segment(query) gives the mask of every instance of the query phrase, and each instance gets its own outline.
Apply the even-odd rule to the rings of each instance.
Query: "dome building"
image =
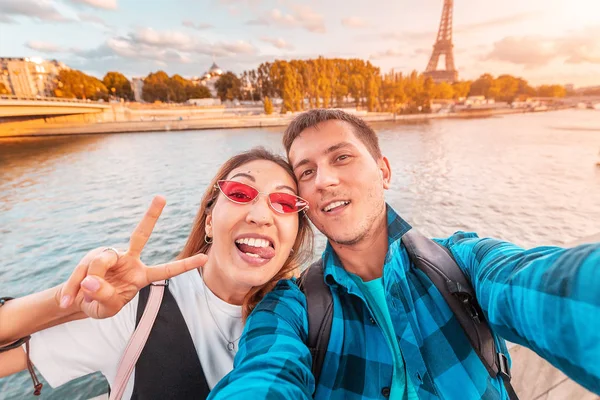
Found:
[[[212,97],[217,97],[217,91],[215,85],[219,78],[223,73],[222,69],[214,62],[213,63],[209,70],[200,78],[199,83],[207,87],[211,93]]]

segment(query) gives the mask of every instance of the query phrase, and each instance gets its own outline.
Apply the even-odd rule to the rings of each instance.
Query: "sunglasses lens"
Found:
[[[220,189],[225,196],[229,199],[234,202],[241,203],[248,203],[254,200],[258,194],[258,191],[250,186],[239,182],[231,181],[219,181],[218,184]]]
[[[307,202],[297,196],[285,193],[273,193],[269,195],[269,199],[272,206],[277,212],[284,213],[296,213],[307,207]]]

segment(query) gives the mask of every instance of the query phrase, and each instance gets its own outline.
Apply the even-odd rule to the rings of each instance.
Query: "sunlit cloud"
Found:
[[[2,0],[0,3],[0,20],[4,22],[14,22],[14,17],[27,17],[42,21],[59,22],[65,22],[72,21],[72,19],[62,14],[56,6],[56,3],[50,0]]]
[[[522,36],[524,37],[509,36],[493,44],[493,49],[482,59],[486,61],[499,61],[522,65],[527,68],[536,68],[544,66],[556,59],[571,64],[581,64],[585,63],[600,64],[600,26],[585,28],[579,31],[572,32],[562,37]]]
[[[181,22],[183,26],[202,31],[208,29],[213,28],[213,25],[206,23],[194,23],[193,21],[189,20],[185,20]]]
[[[69,0],[73,3],[79,4],[83,4],[95,8],[107,10],[115,10],[118,8],[117,4],[117,0]]]
[[[64,50],[57,45],[53,43],[41,41],[29,41],[24,45],[28,48],[35,51],[43,53],[56,53],[61,52]]]
[[[388,50],[371,54],[369,58],[372,60],[378,60],[388,58],[395,58],[403,56],[403,53],[395,49],[388,49]]]
[[[323,15],[316,12],[306,5],[296,5],[291,7],[293,11],[290,13],[283,12],[276,8],[255,19],[248,21],[247,24],[252,25],[276,26],[282,28],[302,28],[310,32],[317,33],[325,33],[326,29]]]
[[[261,41],[268,43],[279,49],[288,50],[293,50],[294,48],[295,47],[291,44],[280,38],[275,38],[263,37],[262,36]]]
[[[369,25],[364,19],[359,17],[352,16],[350,17],[342,18],[341,23],[344,26],[348,28],[359,28],[357,29],[368,27]]]

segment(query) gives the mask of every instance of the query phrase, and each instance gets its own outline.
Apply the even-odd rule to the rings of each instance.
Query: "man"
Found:
[[[398,399],[507,399],[508,395],[500,376],[492,377],[478,357],[445,300],[430,280],[414,267],[400,238],[412,228],[384,201],[384,191],[391,186],[391,164],[381,153],[376,134],[363,120],[337,110],[312,110],[298,116],[286,130],[283,141],[291,164],[298,179],[300,195],[309,201],[308,217],[329,240],[322,257],[325,281],[332,293],[334,306],[330,340],[317,387],[311,371],[311,355],[306,345],[308,332],[306,297],[293,281],[282,281],[258,306],[248,320],[235,362],[235,369],[211,392],[214,399],[238,397],[290,399],[304,398],[363,399],[393,398]],[[502,337],[530,348],[590,390],[600,394],[600,260],[600,243],[569,249],[542,247],[526,250],[509,243],[491,239],[479,239],[476,234],[459,232],[439,243],[448,249],[475,289],[477,300],[495,335],[496,348],[508,356]]]

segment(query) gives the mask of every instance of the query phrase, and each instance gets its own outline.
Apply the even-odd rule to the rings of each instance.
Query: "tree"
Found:
[[[541,85],[537,90],[537,92],[538,96],[543,97],[554,97],[561,98],[566,96],[566,90],[563,86],[559,85]]]
[[[0,95],[10,95],[11,93],[7,87],[1,82],[0,83]]]
[[[209,89],[206,86],[202,85],[196,85],[190,84],[186,89],[186,95],[187,99],[186,100],[192,99],[211,98],[212,96]]]
[[[110,93],[118,98],[124,99],[130,101],[134,101],[134,96],[130,81],[120,72],[109,72],[103,77],[103,82],[106,87]]]
[[[452,99],[454,95],[454,91],[452,85],[446,82],[441,82],[433,85],[431,92],[431,99]]]
[[[273,105],[269,97],[265,97],[264,100],[264,110],[267,115],[269,115],[273,113]]]
[[[144,79],[144,83],[142,95],[143,99],[148,102],[154,102],[156,101],[167,102],[171,101],[170,97],[169,84],[169,78],[167,74],[163,71],[159,71],[155,73],[151,73]]]
[[[94,77],[87,75],[81,71],[75,70],[61,70],[58,75],[56,81],[56,85],[53,91],[55,97],[70,98],[100,100],[108,100],[108,90],[104,84],[101,81]]]
[[[452,84],[453,92],[453,97],[454,99],[465,98],[468,96],[471,89],[471,81],[459,81]]]
[[[228,100],[232,101],[232,100],[241,98],[241,80],[232,72],[229,71],[222,75],[221,75],[215,84],[215,88],[217,89],[217,94],[222,101]]]
[[[470,89],[469,96],[482,96],[489,97],[490,92],[494,83],[494,77],[489,74],[483,74],[476,80],[472,83]]]
[[[179,75],[177,74],[171,77],[168,82],[169,94],[171,101],[178,103],[182,103],[188,100],[187,93],[187,87],[192,83]]]

